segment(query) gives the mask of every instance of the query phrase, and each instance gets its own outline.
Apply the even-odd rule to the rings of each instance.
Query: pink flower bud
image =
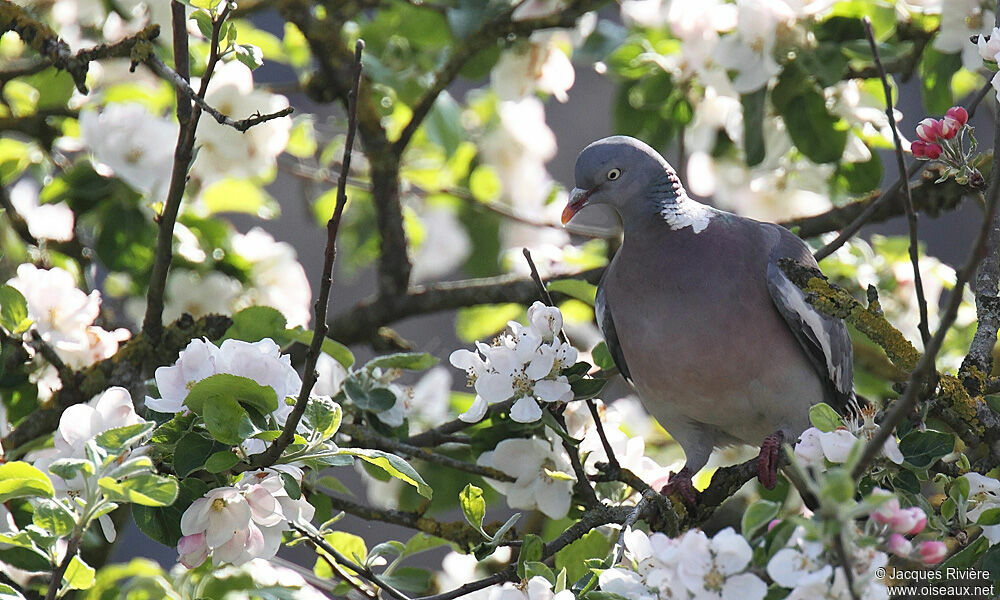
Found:
[[[946,117],[941,120],[941,139],[953,139],[955,136],[961,128],[961,124],[956,120],[951,117]]]
[[[898,499],[894,497],[881,504],[881,506],[870,514],[870,518],[881,524],[887,524],[891,523],[893,519],[899,512],[900,508]]]
[[[179,562],[188,568],[194,568],[202,564],[208,556],[209,551],[204,532],[181,537],[178,543]]]
[[[915,158],[922,159],[926,159],[926,151],[927,143],[920,140],[916,140],[911,142],[910,149],[912,154]]]
[[[913,549],[912,543],[899,533],[893,533],[889,539],[889,550],[898,556],[905,557],[909,556]]]
[[[918,507],[909,507],[911,508],[901,509],[890,517],[889,522],[891,529],[897,533],[904,534],[916,534],[923,530],[926,524],[926,517],[922,509]]]
[[[965,108],[958,106],[949,109],[946,113],[946,118],[950,118],[958,122],[959,126],[964,126],[968,120],[968,114]]]
[[[947,556],[947,547],[944,542],[936,541],[924,541],[919,545],[918,552],[922,561],[926,564],[930,565],[939,563]]]
[[[924,153],[927,158],[932,160],[936,159],[940,157],[943,151],[942,147],[936,143],[927,143]]]
[[[767,531],[770,532],[774,527],[778,525],[781,521],[780,519],[772,519],[774,520],[770,521],[767,527]]]
[[[941,122],[932,118],[926,118],[917,125],[916,130],[917,136],[922,140],[926,142],[935,142],[941,135]]]

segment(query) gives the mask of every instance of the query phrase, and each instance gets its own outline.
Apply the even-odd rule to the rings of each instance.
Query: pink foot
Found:
[[[758,478],[761,484],[768,490],[773,489],[776,485],[781,447],[784,437],[781,431],[766,437],[761,445],[761,448],[758,460]]]
[[[685,467],[678,472],[670,476],[669,481],[661,488],[660,493],[666,496],[670,496],[675,492],[679,494],[688,505],[692,506],[696,505],[697,490],[693,486],[692,478],[693,474],[689,468]]]

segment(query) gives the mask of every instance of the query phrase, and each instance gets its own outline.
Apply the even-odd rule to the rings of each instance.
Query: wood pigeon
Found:
[[[593,143],[580,152],[575,168],[575,185],[561,219],[565,224],[586,205],[609,204],[621,216],[625,239],[598,285],[595,310],[597,321],[620,373],[632,384],[646,408],[685,450],[686,467],[672,477],[664,493],[679,491],[688,502],[695,502],[691,476],[705,465],[714,447],[743,443],[762,446],[758,478],[768,488],[774,487],[781,439],[795,440],[808,425],[809,406],[822,401],[843,412],[854,399],[852,348],[845,324],[814,309],[778,266],[778,260],[786,257],[817,268],[817,264],[804,242],[780,225],[755,221],[702,204],[688,197],[673,168],[651,147],[632,137],[612,136]]]

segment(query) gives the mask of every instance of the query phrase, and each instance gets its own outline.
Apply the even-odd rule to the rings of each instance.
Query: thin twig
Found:
[[[73,372],[64,362],[53,347],[45,341],[37,330],[32,330],[29,335],[29,339],[28,344],[56,369],[58,375],[63,384],[67,386],[73,384],[76,379]]]
[[[509,581],[513,581],[517,579],[516,573],[514,567],[509,567],[502,571],[484,578],[477,581],[464,584],[450,591],[418,598],[417,600],[453,600],[483,589]]]
[[[997,210],[997,198],[1000,193],[1000,153],[995,150],[990,183],[986,196],[986,208],[981,227],[966,262],[956,273],[956,282],[950,294],[946,308],[941,315],[938,330],[927,345],[923,355],[911,374],[902,397],[894,402],[891,410],[882,422],[879,429],[868,443],[853,471],[855,478],[860,477],[879,453],[896,426],[909,414],[924,395],[932,377],[936,377],[935,358],[943,343],[944,338],[955,319],[962,300],[965,286],[971,278],[983,256]],[[994,130],[994,148],[1000,148],[1000,119],[997,119]]]
[[[914,284],[919,312],[919,330],[925,348],[930,338],[930,334],[928,322],[928,309],[919,264],[919,245],[917,216],[913,206],[913,201],[908,180],[903,176],[902,184],[906,199],[905,207],[909,230],[909,255],[914,273]],[[879,55],[870,19],[866,16],[863,21],[870,48],[873,54],[874,63],[879,73],[886,99],[886,113],[893,135],[898,172],[902,174],[907,172],[903,152],[902,143],[894,115],[891,87]]]
[[[187,99],[192,100],[205,112],[209,114],[219,123],[233,128],[241,132],[245,132],[250,128],[265,122],[290,115],[295,110],[290,106],[275,112],[262,115],[258,112],[254,115],[245,119],[235,120],[208,104],[190,85],[187,80],[168,66],[154,54],[150,54],[145,62],[153,72],[170,83]]]
[[[324,551],[338,563],[356,572],[359,576],[377,587],[396,600],[411,600],[408,596],[388,584],[370,569],[346,557],[335,549],[320,536],[291,521],[288,524],[312,543],[316,548]]]
[[[340,432],[350,436],[353,443],[363,447],[369,445],[377,449],[404,454],[413,458],[503,482],[513,482],[517,479],[504,472],[494,468],[470,463],[434,452],[424,447],[419,447],[384,436],[374,431],[361,426],[346,423],[341,426]]]
[[[55,600],[62,585],[63,576],[72,560],[78,553],[85,530],[78,523],[69,539],[63,559],[53,571],[52,576],[46,593],[45,600]]]
[[[314,307],[314,333],[307,352],[302,387],[293,409],[288,416],[282,432],[266,450],[254,458],[254,467],[269,466],[274,464],[293,439],[298,425],[304,413],[309,400],[309,396],[318,378],[316,367],[328,329],[327,315],[332,283],[332,275],[337,253],[336,241],[341,219],[347,200],[346,185],[357,127],[357,100],[361,79],[364,42],[359,39],[355,47],[355,67],[351,102],[349,112],[349,121],[340,180],[338,183],[336,201],[333,213],[327,224],[327,236],[323,269],[320,275],[319,290]]]
[[[172,262],[174,229],[187,182],[188,169],[193,158],[193,150],[198,123],[201,115],[201,107],[197,105],[189,111],[184,102],[179,102],[177,110],[178,119],[180,124],[169,186],[162,212],[157,219],[158,229],[156,251],[147,292],[147,305],[141,330],[154,342],[159,340],[163,331],[162,317],[167,277]],[[227,19],[233,3],[226,3],[222,11],[213,22],[209,60],[202,78],[201,88],[198,95],[204,97],[220,55],[218,51],[221,28]],[[173,21],[174,27],[185,27],[184,35],[177,34],[173,35],[176,66],[182,74],[188,70],[188,38],[186,32],[186,21],[175,17]],[[176,13],[184,8],[174,1],[172,8]]]

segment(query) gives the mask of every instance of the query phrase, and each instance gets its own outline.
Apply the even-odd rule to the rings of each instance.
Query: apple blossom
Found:
[[[959,126],[964,126],[968,120],[968,113],[964,107],[958,106],[950,108],[946,111],[946,117],[955,120]]]
[[[925,564],[932,565],[940,563],[947,555],[947,547],[944,542],[929,540],[920,543],[918,547],[918,553],[921,559]]]
[[[558,38],[548,33],[533,35],[529,42],[517,46],[504,52],[490,74],[491,84],[500,100],[518,101],[532,94],[535,90],[553,95],[559,102],[566,102],[568,98],[567,92],[573,85],[575,78],[574,68],[566,54],[557,42]]]
[[[178,543],[179,562],[189,569],[197,567],[206,560],[210,551],[206,543],[204,533],[198,533],[181,537]]]
[[[889,539],[889,549],[895,554],[904,558],[909,556],[913,549],[913,544],[900,533],[893,533]]]
[[[515,398],[515,402],[510,411],[511,418],[519,422],[534,422],[541,418],[542,412],[538,402],[565,402],[573,398],[572,388],[561,371],[575,364],[577,352],[570,344],[554,339],[555,333],[552,329],[556,322],[552,312],[546,312],[542,303],[537,303],[530,310],[535,319],[526,326],[513,321],[509,322],[510,333],[501,335],[494,346],[477,343],[478,354],[464,349],[452,353],[450,360],[453,366],[467,370],[470,382],[477,392],[472,407],[459,418],[468,422],[475,422],[482,419],[489,405]],[[544,341],[548,335],[552,342]]]
[[[942,137],[942,122],[931,118],[925,118],[916,126],[916,132],[919,138],[923,141],[929,143],[935,142],[940,137]]]
[[[545,111],[542,102],[536,97],[528,96],[518,101],[500,101],[497,107],[499,122],[479,142],[482,157],[488,165],[494,168],[502,184],[504,198],[516,207],[529,210],[538,210],[544,205],[552,184],[552,179],[544,164],[555,157],[557,146],[555,135],[545,122]],[[537,235],[537,227],[531,230]]]
[[[523,586],[509,582],[498,588],[494,588],[489,595],[489,600],[571,600],[575,598],[573,592],[567,589],[557,593],[553,592],[551,583],[543,577],[535,576],[528,580]]]
[[[9,194],[11,203],[16,211],[24,220],[31,235],[40,240],[69,241],[74,237],[74,227],[75,215],[65,202],[40,204],[38,197],[39,186],[33,179],[25,178],[17,182],[10,190]]]
[[[231,241],[235,252],[251,264],[250,279],[251,287],[239,304],[246,305],[265,305],[278,309],[286,318],[289,327],[308,326],[310,321],[312,293],[306,273],[298,260],[294,248],[286,242],[278,242],[268,233],[259,227],[254,227],[245,234],[236,234]]]
[[[508,506],[515,509],[532,510],[537,509],[552,519],[562,519],[569,510],[574,480],[568,455],[562,447],[547,440],[534,438],[530,439],[516,438],[501,441],[493,451],[484,452],[477,460],[477,464],[491,467],[507,473],[517,480],[513,482],[502,482],[486,479],[491,486],[506,496]]]
[[[128,104],[111,104],[99,112],[85,109],[80,116],[80,132],[83,143],[92,153],[97,162],[139,192],[157,201],[165,198],[173,166],[173,152],[177,139],[177,125],[174,121],[154,115],[142,105],[132,103]]]
[[[961,476],[969,482],[969,501],[970,505],[967,514],[970,520],[975,521],[986,511],[995,508],[1000,508],[1000,483],[997,479],[974,472],[970,472]],[[982,525],[983,535],[993,544],[1000,543],[1000,525]]]
[[[198,124],[197,137],[200,148],[192,167],[192,174],[206,183],[229,177],[242,178],[259,176],[275,167],[277,157],[287,145],[292,125],[292,119],[286,116],[267,121],[242,132],[209,118],[201,119]],[[249,68],[238,61],[234,60],[218,65],[208,85],[205,101],[224,114],[235,119],[247,118],[256,113],[264,114],[277,112],[289,106],[288,98],[255,88],[253,75]]]
[[[1000,29],[994,27],[991,33],[978,36],[977,47],[980,55],[982,59],[996,63],[1000,54]]]
[[[424,230],[424,235],[414,251],[411,279],[415,282],[419,282],[437,278],[451,273],[465,262],[472,250],[472,242],[466,230],[453,211],[443,207],[430,206],[418,211],[419,218]]]
[[[947,10],[941,10],[939,32],[934,38],[933,47],[945,54],[961,53],[963,66],[968,70],[974,72],[982,67],[982,61],[976,45],[970,44],[970,37],[977,35],[981,38],[992,29],[995,19],[993,10],[985,9],[981,0],[949,0]]]

